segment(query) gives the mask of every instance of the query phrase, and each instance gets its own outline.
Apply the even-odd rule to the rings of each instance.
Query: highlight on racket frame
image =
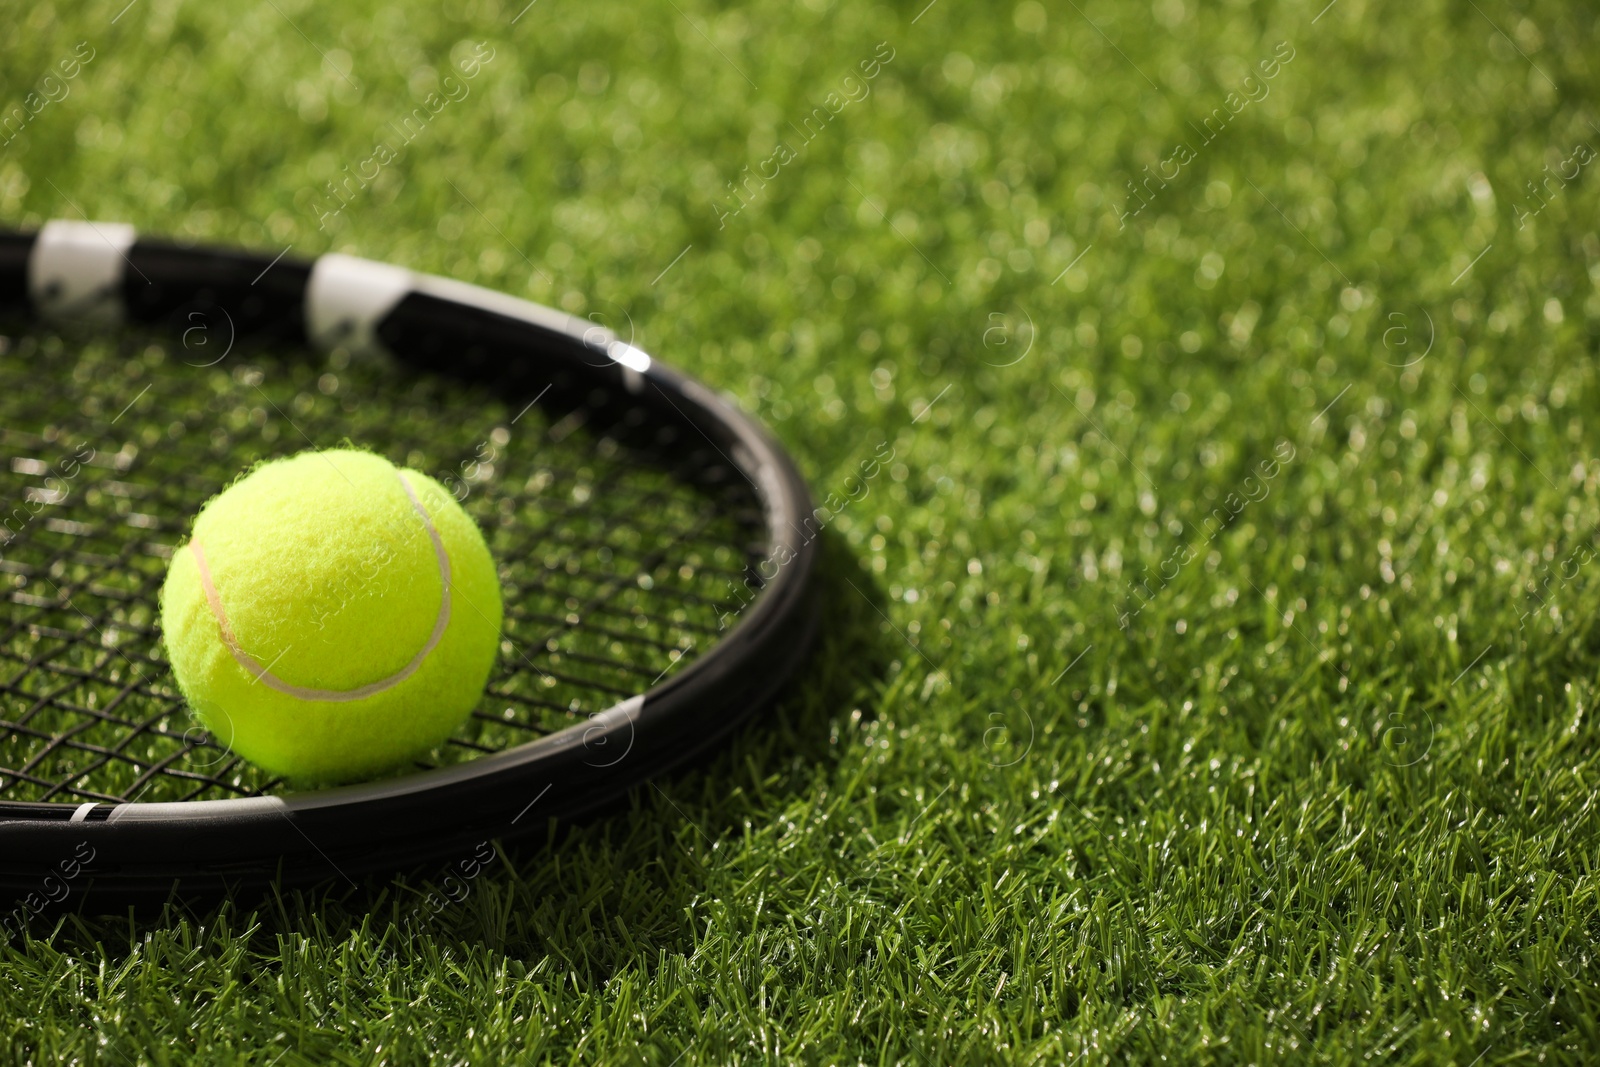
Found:
[[[76,393],[165,336],[216,323],[229,343],[302,353],[280,371],[306,388],[283,421],[308,440],[278,439],[276,454],[335,444],[350,406],[318,416],[327,355],[395,387],[375,405],[413,423],[433,384],[503,400],[507,410],[538,410],[547,429],[522,461],[537,471],[497,500],[505,537],[489,530],[508,593],[503,665],[488,690],[505,712],[483,712],[437,766],[364,784],[289,793],[195,727],[160,658],[154,606],[165,564],[197,508],[239,466],[220,422],[204,456],[162,439],[146,452],[174,449],[165,469],[141,480],[128,450],[78,459],[105,479],[99,488],[22,490],[57,509],[29,506],[0,535],[0,586],[10,584],[0,673],[0,906],[82,896],[124,900],[288,884],[387,870],[464,853],[486,838],[511,839],[608,804],[642,781],[697,757],[776,695],[806,654],[818,620],[812,587],[816,526],[807,487],[792,461],[759,424],[709,388],[661,363],[604,325],[469,284],[335,253],[311,261],[140,238],[124,224],[52,221],[35,233],[0,232],[0,369],[0,436],[13,472],[44,474],[46,445],[66,447],[61,418],[33,432],[4,424],[32,402],[106,425],[113,414]],[[237,379],[263,394],[260,374],[181,359],[160,371],[200,401]],[[94,339],[128,337],[127,352],[60,382],[61,352]],[[595,640],[561,659],[568,636]],[[536,509],[547,521],[534,530],[517,517]]]

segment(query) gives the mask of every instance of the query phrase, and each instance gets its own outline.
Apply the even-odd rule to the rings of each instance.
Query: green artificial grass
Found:
[[[0,219],[13,226],[84,214],[178,235],[311,255],[334,248],[464,278],[634,328],[639,344],[736,396],[784,439],[831,510],[823,549],[827,631],[793,695],[702,767],[639,790],[625,809],[483,863],[462,901],[441,903],[442,868],[282,897],[127,918],[69,915],[0,950],[0,1059],[30,1063],[1371,1063],[1579,1063],[1600,1048],[1598,763],[1600,391],[1594,15],[1554,0],[1311,4],[913,3],[384,3],[94,3],[11,5],[0,60],[5,109],[77,63],[0,149]]]

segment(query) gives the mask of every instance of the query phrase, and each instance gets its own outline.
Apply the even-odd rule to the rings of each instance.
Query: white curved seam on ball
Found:
[[[411,677],[441,641],[450,621],[452,604],[450,560],[435,526],[404,475],[397,472],[401,484],[428,533],[433,545],[441,577],[441,604],[432,633],[423,647],[404,668],[384,679],[350,690],[323,689],[294,685],[279,678],[241,647],[233,631],[213,581],[199,537],[191,538],[189,546],[198,566],[202,587],[211,611],[219,625],[224,642],[237,662],[255,678],[271,688],[303,700],[338,702],[359,700],[387,690]]]

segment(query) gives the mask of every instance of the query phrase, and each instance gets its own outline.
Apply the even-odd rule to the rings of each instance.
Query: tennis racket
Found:
[[[817,623],[811,583],[817,526],[806,487],[790,458],[754,420],[711,390],[644,353],[625,329],[455,281],[335,253],[311,261],[138,238],[127,225],[53,221],[36,233],[0,233],[0,582],[7,600],[0,669],[0,892],[20,902],[7,921],[71,896],[109,902],[237,890],[361,875],[469,853],[484,839],[512,839],[603,806],[650,777],[693,760],[775,696],[803,658]],[[157,598],[170,558],[200,506],[256,460],[349,441],[439,477],[481,525],[499,566],[507,610],[500,659],[480,706],[450,741],[406,773],[362,784],[297,793],[234,755],[192,719],[163,659]]]

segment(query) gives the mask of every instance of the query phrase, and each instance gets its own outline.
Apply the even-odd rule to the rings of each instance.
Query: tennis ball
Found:
[[[206,504],[195,520],[192,539],[173,555],[161,596],[162,625],[171,668],[189,704],[219,743],[271,772],[305,783],[351,780],[396,766],[445,740],[477,704],[496,658],[503,605],[494,563],[475,523],[437,481],[366,451],[336,450],[300,454],[261,465]]]

